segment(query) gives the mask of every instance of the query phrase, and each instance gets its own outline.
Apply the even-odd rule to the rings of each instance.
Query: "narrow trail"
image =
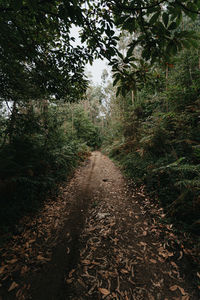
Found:
[[[131,192],[120,171],[108,158],[96,150],[87,161],[76,171],[75,175],[68,185],[62,190],[62,196],[58,201],[49,203],[35,220],[27,220],[23,232],[14,237],[14,241],[0,249],[3,257],[9,257],[10,264],[4,258],[0,268],[1,283],[0,288],[0,300],[16,299],[51,300],[84,300],[88,299],[95,300],[101,299],[168,300],[174,299],[187,300],[199,300],[200,296],[193,280],[193,276],[189,271],[191,262],[189,253],[185,252],[182,248],[170,225],[160,225],[150,212],[156,211],[156,207],[150,203],[142,190]],[[159,216],[163,214],[162,210],[158,210]]]

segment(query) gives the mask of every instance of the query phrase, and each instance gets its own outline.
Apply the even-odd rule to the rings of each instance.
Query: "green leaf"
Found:
[[[144,49],[142,53],[142,57],[146,59],[146,60],[150,59],[150,50],[148,49]]]
[[[116,97],[118,97],[121,92],[121,87],[118,87],[117,90]]]
[[[168,30],[175,30],[177,27],[177,23],[175,22],[173,22],[169,25]]]
[[[158,12],[154,14],[151,18],[149,22],[150,25],[153,25],[158,19],[160,15],[160,12]]]
[[[182,12],[180,12],[176,20],[177,28],[179,26],[182,20]]]
[[[134,45],[130,46],[130,47],[127,52],[127,57],[130,57],[133,53],[133,51],[135,47],[135,45]]]
[[[123,55],[118,51],[118,56],[122,59],[124,59]]]
[[[113,84],[114,87],[120,79],[118,76],[114,81]]]
[[[176,44],[172,41],[171,40],[166,49],[166,54],[169,55],[173,54],[174,56],[177,52],[177,49]]]
[[[169,15],[167,13],[163,13],[162,17],[164,25],[166,26],[164,27],[167,27],[169,20]]]
[[[138,67],[136,64],[132,63],[130,64],[133,68],[137,69]]]
[[[125,97],[127,92],[126,88],[122,86],[121,89],[121,93],[123,97]]]
[[[136,23],[135,18],[132,18],[130,17],[122,24],[122,28],[129,31],[129,32],[133,32],[134,31],[136,27]]]

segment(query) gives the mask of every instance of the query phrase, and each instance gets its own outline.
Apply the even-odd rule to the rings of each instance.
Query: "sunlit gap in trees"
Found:
[[[89,80],[94,82],[94,84],[99,84],[102,82],[102,78],[101,78],[103,70],[106,69],[107,69],[108,73],[111,74],[111,69],[109,65],[108,67],[107,61],[106,59],[102,60],[100,59],[96,59],[91,66],[90,63],[87,64],[85,68],[85,72]],[[79,34],[80,28],[74,25],[72,25],[71,30],[71,37],[75,38],[73,43],[72,41],[72,45],[76,46],[78,45],[82,45],[86,46],[86,43],[81,43],[81,40]]]

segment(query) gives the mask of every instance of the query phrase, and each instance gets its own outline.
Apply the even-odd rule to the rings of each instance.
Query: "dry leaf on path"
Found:
[[[69,278],[71,278],[73,273],[75,272],[75,269],[72,269],[69,273]]]
[[[172,286],[169,288],[172,292],[173,291],[177,290],[178,286],[176,285]]]
[[[13,282],[8,290],[8,292],[12,291],[13,290],[17,287],[18,287],[18,284],[15,282]]]
[[[66,282],[68,284],[72,283],[74,279],[75,278],[70,278],[72,279],[67,279]]]
[[[7,260],[8,265],[9,264],[13,264],[17,262],[19,260],[15,259],[10,259],[12,260]]]
[[[176,268],[177,270],[178,268],[178,267],[176,263],[174,262],[170,262],[172,266]]]
[[[125,274],[130,273],[125,269],[121,269],[121,271],[120,269],[121,273]]]
[[[189,300],[190,299],[189,295],[184,295],[186,296],[182,296],[181,300]]]
[[[187,294],[184,290],[184,289],[179,286],[177,286],[183,296],[185,296]]]
[[[81,262],[86,265],[92,264],[91,263],[91,261],[87,260],[82,260]]]
[[[5,266],[0,267],[0,274],[3,274],[5,269],[7,266],[8,265],[3,265]]]
[[[46,262],[44,261],[50,261],[51,259],[50,258],[46,258],[41,255],[38,255],[37,258],[38,260]]]
[[[183,255],[183,253],[184,252],[180,251],[180,255],[178,259],[178,260],[182,259]]]
[[[155,300],[154,296],[148,292],[148,299],[151,300]]]
[[[106,296],[110,294],[110,291],[104,288],[99,288],[97,289],[101,292],[100,293]]]

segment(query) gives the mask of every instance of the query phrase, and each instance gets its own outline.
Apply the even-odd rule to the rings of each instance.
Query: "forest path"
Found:
[[[28,220],[23,228],[23,232],[13,237],[13,242],[0,250],[7,259],[0,268],[0,274],[3,278],[0,288],[0,300],[16,299],[23,300],[29,299],[38,300],[80,300],[88,299],[95,300],[102,299],[169,300],[173,299],[188,300],[194,300],[199,299],[198,291],[191,279],[190,268],[190,260],[182,248],[177,236],[173,232],[172,226],[160,224],[157,220],[162,216],[163,212],[150,202],[142,190],[131,191],[128,186],[120,171],[109,158],[95,151],[83,165],[75,172],[75,176],[63,190],[62,195],[56,202],[49,202],[44,209],[34,220]]]

